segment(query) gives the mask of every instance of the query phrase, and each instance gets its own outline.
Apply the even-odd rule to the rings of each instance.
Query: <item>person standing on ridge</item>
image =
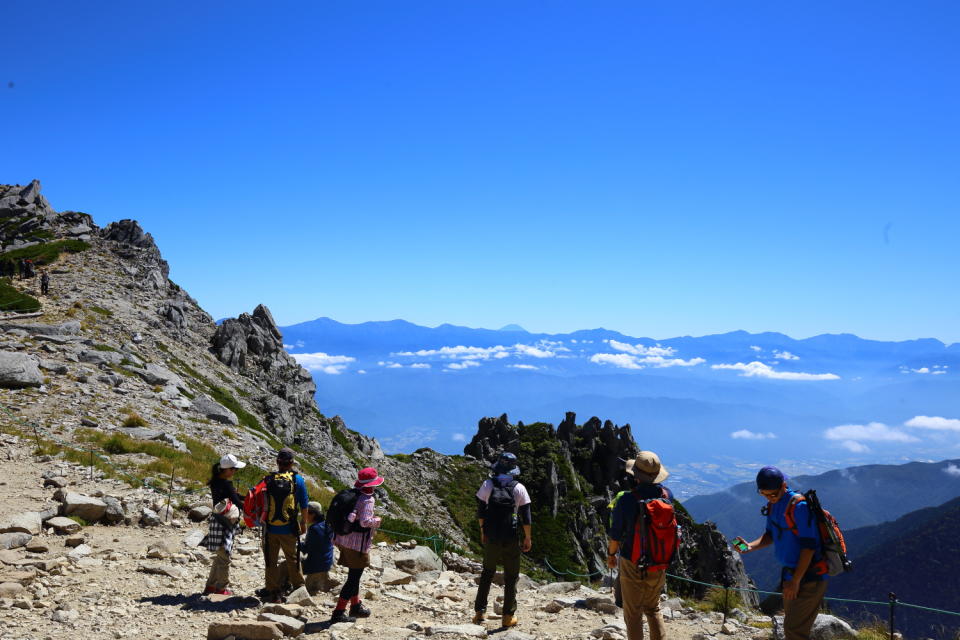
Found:
[[[775,467],[770,466],[760,469],[756,478],[758,493],[768,501],[762,512],[766,515],[766,529],[760,537],[750,542],[737,536],[735,546],[742,555],[774,544],[775,557],[781,565],[781,585],[784,603],[784,632],[786,640],[809,640],[811,631],[826,591],[828,577],[826,564],[823,559],[817,523],[801,493],[789,489],[785,475]]]
[[[516,591],[520,568],[521,552],[529,552],[532,546],[531,530],[532,524],[530,496],[526,488],[515,479],[520,473],[515,454],[503,451],[491,467],[491,477],[483,482],[476,495],[478,506],[477,513],[483,546],[483,570],[481,574],[475,604],[474,624],[482,624],[485,616],[490,586],[499,564],[504,568],[504,597],[502,613],[502,627],[512,627],[518,623],[516,615]],[[520,528],[517,524],[522,525],[523,539],[519,538]]]
[[[228,589],[233,539],[237,530],[239,522],[231,522],[215,511],[209,517],[209,533],[201,542],[202,546],[215,553],[204,592],[225,595],[233,595]],[[215,507],[227,500],[239,510],[243,504],[243,500],[235,490],[231,481],[237,470],[245,467],[246,463],[239,460],[232,454],[227,454],[214,464],[208,485],[211,491],[213,504]]]
[[[49,293],[49,286],[50,280],[49,275],[47,271],[43,271],[41,275],[40,283],[41,287],[41,295],[47,296]]]
[[[304,585],[305,581],[300,568],[298,545],[300,535],[306,532],[308,496],[304,478],[294,470],[294,451],[286,447],[277,452],[277,471],[264,478],[266,510],[263,546],[265,562],[265,600],[269,602],[280,602],[283,595],[281,591],[285,581],[279,570],[278,563],[280,551],[284,555],[290,585],[295,589]]]
[[[665,626],[660,608],[660,596],[665,584],[666,568],[677,547],[678,535],[672,506],[673,496],[671,491],[660,484],[670,475],[655,452],[640,450],[634,460],[626,461],[626,471],[632,486],[631,492],[622,496],[615,504],[608,533],[608,552],[607,567],[618,570],[628,640],[640,640],[644,639],[643,622],[645,616],[649,627],[651,640],[662,640],[665,636]],[[672,522],[671,527],[661,528],[665,536],[658,548],[662,550],[663,557],[649,558],[649,545],[645,547],[643,541],[656,531],[647,527],[647,536],[641,535],[644,526],[643,522],[652,508]]]
[[[361,577],[364,569],[370,565],[369,551],[375,531],[381,525],[381,518],[374,515],[375,498],[374,493],[376,487],[382,485],[384,481],[375,468],[367,467],[359,471],[357,480],[354,485],[355,503],[352,510],[346,516],[346,521],[350,526],[349,533],[336,533],[334,543],[339,549],[338,564],[347,568],[348,576],[340,592],[337,604],[331,618],[331,623],[346,622],[353,622],[358,618],[371,616],[371,611],[363,605],[359,595]],[[349,613],[346,611],[349,603]]]

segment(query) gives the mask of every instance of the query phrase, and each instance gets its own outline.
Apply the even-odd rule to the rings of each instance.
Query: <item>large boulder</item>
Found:
[[[204,416],[213,421],[235,426],[239,424],[237,416],[230,410],[205,395],[198,395],[193,402],[191,408],[196,412]]]
[[[0,550],[7,550],[14,549],[26,546],[31,541],[32,537],[31,533],[19,532],[0,533]]]
[[[61,513],[66,516],[76,516],[88,522],[96,522],[103,518],[106,513],[108,505],[101,499],[67,491],[62,504]]]
[[[286,636],[298,636],[304,631],[305,623],[299,619],[279,614],[264,612],[259,615],[257,620],[276,624]]]
[[[46,521],[45,525],[50,528],[54,529],[57,534],[71,534],[79,532],[82,526],[76,521],[66,517],[59,516],[50,519]]]
[[[7,388],[15,388],[38,387],[43,384],[43,377],[39,368],[37,359],[26,354],[15,352],[0,352],[0,387]]]
[[[23,533],[32,535],[36,535],[40,533],[42,529],[42,518],[40,513],[36,512],[25,512],[14,515],[0,524],[0,533]]]
[[[417,574],[428,571],[438,571],[443,569],[440,558],[429,548],[422,546],[418,546],[411,549],[401,552],[395,556],[394,561],[397,568],[409,574]]]
[[[812,640],[856,640],[857,632],[845,621],[835,616],[823,614],[819,614],[815,620],[810,636]],[[783,616],[777,616],[773,618],[774,624],[774,639],[779,640],[784,640],[785,636],[783,626]]]
[[[264,621],[226,621],[210,623],[207,633],[207,640],[224,640],[228,638],[242,638],[246,640],[279,640],[284,635],[275,623]]]

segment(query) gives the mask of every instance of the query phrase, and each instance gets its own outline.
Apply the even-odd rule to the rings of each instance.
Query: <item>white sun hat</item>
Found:
[[[232,454],[227,454],[220,459],[219,463],[220,469],[228,469],[233,468],[240,469],[245,467],[246,463],[241,461],[235,456]]]

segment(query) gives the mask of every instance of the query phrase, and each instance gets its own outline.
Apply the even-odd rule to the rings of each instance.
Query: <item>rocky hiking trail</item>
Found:
[[[301,635],[320,639],[475,638],[488,636],[502,640],[625,638],[622,616],[607,588],[596,589],[576,583],[536,583],[523,575],[519,593],[518,628],[502,630],[492,602],[503,592],[495,585],[491,592],[490,620],[483,627],[470,624],[479,566],[452,554],[445,554],[447,568],[431,550],[410,541],[375,546],[372,567],[364,575],[361,592],[373,615],[354,624],[327,625],[336,593],[305,597],[295,594],[286,605],[263,605],[253,595],[263,582],[263,561],[254,533],[246,530],[237,541],[231,574],[234,596],[201,596],[211,554],[196,546],[207,528],[181,512],[165,524],[162,520],[85,526],[59,514],[68,512],[84,522],[104,519],[108,503],[114,498],[127,513],[148,508],[161,512],[166,496],[149,490],[132,489],[117,480],[91,477],[88,468],[50,456],[35,457],[31,440],[5,434],[0,436],[0,500],[5,512],[0,522],[0,607],[4,620],[0,638],[11,640],[70,637],[99,638],[212,638],[257,639]],[[716,635],[755,640],[770,637],[770,631],[731,619],[724,625],[721,614],[695,611],[671,599],[666,610],[668,637],[684,640]],[[342,583],[346,573],[336,566],[331,576]],[[757,617],[751,620],[768,627],[771,619]]]

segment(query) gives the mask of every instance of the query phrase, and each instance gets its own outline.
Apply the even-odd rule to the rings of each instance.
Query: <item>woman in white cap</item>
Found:
[[[209,526],[209,533],[200,544],[215,553],[212,562],[204,593],[214,593],[224,595],[233,595],[228,589],[231,554],[234,535],[239,523],[239,510],[243,504],[243,498],[235,491],[232,480],[237,470],[247,465],[232,454],[227,454],[212,466],[211,477],[208,483],[212,494],[212,499],[215,509],[208,520]],[[235,520],[230,511],[235,511],[238,516]]]

